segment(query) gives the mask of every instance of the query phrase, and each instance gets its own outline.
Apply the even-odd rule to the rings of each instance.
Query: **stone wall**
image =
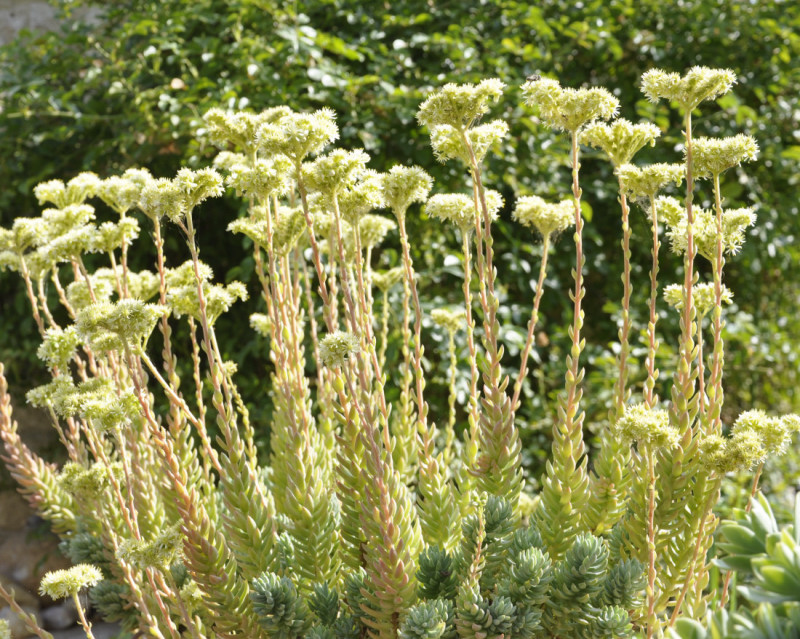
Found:
[[[58,24],[55,18],[56,10],[45,0],[0,0],[0,45],[7,43],[22,29],[37,30],[47,30],[52,29]]]

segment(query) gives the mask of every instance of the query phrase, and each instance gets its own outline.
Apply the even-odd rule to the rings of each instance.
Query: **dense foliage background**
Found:
[[[9,226],[14,217],[39,214],[31,187],[41,181],[92,169],[103,178],[132,166],[147,166],[157,176],[172,176],[180,165],[207,166],[216,150],[196,140],[205,110],[217,106],[258,110],[285,103],[298,110],[329,106],[338,114],[344,148],[365,147],[379,171],[397,163],[418,163],[435,174],[438,190],[463,189],[465,176],[452,165],[438,166],[413,115],[431,86],[497,76],[510,86],[496,113],[510,122],[513,131],[489,181],[511,201],[520,194],[563,197],[569,191],[566,140],[544,129],[520,103],[519,86],[530,73],[556,76],[564,86],[604,85],[620,97],[623,117],[652,119],[667,132],[656,149],[642,151],[639,160],[680,160],[680,126],[674,109],[646,102],[638,88],[639,75],[655,66],[682,72],[695,64],[733,68],[741,80],[731,93],[695,118],[697,135],[727,135],[748,130],[763,149],[758,162],[726,177],[723,193],[729,206],[756,205],[759,220],[742,254],[726,266],[726,284],[735,292],[735,304],[728,313],[726,420],[751,406],[777,412],[800,408],[800,255],[797,190],[800,156],[800,4],[770,0],[587,0],[581,3],[545,0],[535,3],[509,1],[399,0],[384,5],[350,0],[307,0],[290,3],[262,0],[120,0],[111,3],[77,0],[63,3],[62,32],[22,34],[0,52],[0,225]],[[595,428],[604,417],[612,385],[613,353],[621,287],[620,221],[611,166],[586,150],[581,173],[587,214],[587,424]],[[523,419],[530,453],[541,460],[547,451],[550,391],[562,385],[572,248],[568,238],[556,245],[543,306],[543,323]],[[496,233],[509,368],[522,342],[540,250],[533,238],[519,232],[506,211]],[[44,380],[46,369],[33,358],[38,340],[19,281],[7,273],[0,276],[0,358],[20,390]],[[442,225],[415,216],[411,232],[428,307],[460,301],[457,241]],[[239,362],[242,390],[266,438],[269,412],[263,389],[267,350],[258,335],[225,328],[245,325],[257,302],[243,304],[219,323],[223,351]],[[202,258],[215,267],[218,279],[250,279],[253,264],[240,238],[221,232],[239,212],[232,199],[206,205],[198,220]],[[644,326],[649,239],[644,215],[633,215],[636,326]],[[446,395],[443,335],[428,325],[429,401],[444,407]],[[678,281],[678,259],[666,259],[659,279],[664,284]],[[83,22],[71,10],[89,6],[102,7],[101,17]],[[396,247],[391,244],[378,256],[383,267],[397,263]],[[677,318],[664,309],[662,326],[677,331]],[[168,247],[174,264],[185,259],[177,241]],[[668,369],[673,347],[664,339],[662,368]],[[152,255],[139,254],[137,268],[149,267]],[[699,198],[708,200],[711,190],[701,183]]]

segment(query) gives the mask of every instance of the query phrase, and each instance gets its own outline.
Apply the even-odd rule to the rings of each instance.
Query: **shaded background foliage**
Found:
[[[102,177],[144,165],[157,176],[172,176],[180,165],[207,166],[216,150],[194,137],[203,130],[201,115],[211,107],[258,110],[285,103],[299,110],[329,106],[338,113],[342,146],[369,150],[378,171],[397,163],[418,163],[433,173],[440,191],[466,188],[466,176],[454,165],[435,165],[426,134],[414,121],[417,106],[431,88],[447,82],[474,82],[494,75],[510,86],[494,114],[510,121],[512,134],[491,167],[489,183],[511,201],[520,194],[557,198],[568,194],[567,140],[542,127],[520,101],[519,86],[530,73],[553,75],[565,86],[604,85],[620,98],[623,117],[653,119],[665,132],[656,149],[644,149],[638,160],[680,161],[680,122],[674,109],[646,102],[638,88],[639,75],[655,66],[682,72],[695,64],[733,68],[741,79],[732,92],[694,120],[697,135],[727,135],[746,130],[758,138],[762,151],[758,162],[727,176],[722,190],[728,206],[756,206],[759,220],[741,254],[726,266],[726,284],[735,292],[735,304],[728,313],[726,420],[752,406],[774,411],[799,410],[800,310],[797,182],[800,159],[800,65],[800,4],[770,0],[587,0],[583,3],[494,1],[475,2],[399,0],[383,4],[342,0],[309,0],[287,3],[264,0],[121,0],[111,3],[76,0],[61,4],[63,29],[56,33],[23,33],[0,51],[0,224],[9,226],[14,217],[39,214],[31,187],[41,181],[92,169]],[[588,149],[583,155],[582,182],[586,202],[587,302],[587,425],[601,426],[613,383],[613,350],[621,289],[620,221],[611,167]],[[553,392],[561,387],[571,305],[566,295],[574,253],[566,237],[555,248],[542,307],[543,319],[522,417],[529,454],[541,462],[546,453]],[[496,228],[502,316],[510,370],[522,344],[540,253],[539,244],[510,222],[508,206]],[[20,283],[7,275],[0,277],[0,356],[12,381],[22,389],[44,380],[45,368],[33,359],[38,339]],[[460,301],[459,243],[449,230],[416,214],[409,222],[428,308]],[[258,335],[240,331],[258,301],[241,304],[219,322],[222,350],[239,364],[241,388],[266,439],[270,407],[263,391],[268,348]],[[253,279],[250,251],[240,238],[221,232],[240,212],[241,203],[229,198],[207,204],[197,217],[203,257],[222,279]],[[634,326],[645,327],[649,233],[644,215],[633,212]],[[427,324],[427,367],[434,381],[427,386],[433,409],[447,405],[443,335]],[[660,283],[678,282],[680,260],[664,257]],[[390,241],[378,257],[381,267],[398,263],[397,246]],[[86,22],[71,12],[77,7],[101,7],[103,17]],[[661,370],[669,370],[674,352],[668,339],[663,340]],[[677,318],[663,309],[662,329],[677,335]],[[186,258],[174,237],[167,254],[174,265]],[[149,268],[153,256],[139,248],[134,268]],[[708,202],[711,190],[701,182],[698,197]],[[637,346],[633,354],[643,366],[644,351]],[[395,342],[388,357],[400,356]]]

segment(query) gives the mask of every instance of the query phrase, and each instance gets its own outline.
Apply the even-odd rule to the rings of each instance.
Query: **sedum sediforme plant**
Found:
[[[506,87],[498,80],[444,87],[428,96],[417,113],[439,161],[461,163],[468,173],[462,193],[431,193],[436,187],[423,168],[398,165],[378,175],[364,151],[332,148],[339,132],[333,112],[298,113],[281,106],[257,114],[214,109],[206,115],[203,135],[220,149],[212,168],[182,169],[174,178],[155,178],[141,168],[103,179],[89,173],[35,187],[44,212],[0,231],[0,264],[23,277],[52,381],[27,393],[28,402],[48,412],[70,459],[61,469],[42,461],[21,442],[0,367],[0,430],[6,463],[28,500],[62,538],[64,551],[90,575],[89,601],[103,616],[160,639],[212,637],[501,639],[661,636],[680,619],[705,615],[711,540],[717,524],[712,508],[726,473],[754,468],[754,494],[764,458],[785,451],[799,420],[750,410],[731,424],[722,424],[723,306],[733,295],[721,284],[725,259],[740,248],[754,213],[723,208],[720,176],[757,152],[747,136],[718,141],[692,138],[691,117],[702,102],[723,94],[735,80],[731,72],[696,68],[681,76],[652,70],[642,80],[647,97],[674,101],[685,114],[686,152],[684,164],[632,165],[635,153],[661,133],[653,124],[616,120],[617,100],[603,88],[565,88],[553,79],[530,79],[522,93],[543,124],[570,135],[571,182],[560,202],[522,194],[512,205],[484,183],[484,168],[508,133],[505,121],[485,118]],[[614,396],[596,453],[587,451],[582,403],[585,273],[592,259],[584,253],[580,145],[600,148],[614,164],[620,198],[623,264],[620,340]],[[553,422],[553,451],[538,495],[523,480],[521,440],[516,420],[538,323],[549,254],[569,231],[576,249],[565,381]],[[462,298],[432,313],[432,321],[448,334],[448,411],[443,415],[429,414],[422,287],[415,269],[405,220],[420,213],[457,228],[464,258]],[[501,339],[493,224],[505,209],[541,243],[542,257],[521,360],[511,379]],[[235,382],[240,373],[217,345],[216,320],[250,294],[264,304],[250,325],[267,339],[272,363],[267,384],[274,406],[270,424],[253,423]],[[219,282],[202,258],[196,218],[226,190],[244,199],[247,213],[229,226],[252,246],[256,282]],[[684,262],[685,282],[667,287],[665,297],[680,313],[680,355],[669,398],[659,397],[658,267],[665,230],[672,249]],[[645,371],[632,364],[631,204],[641,204],[649,222],[652,254]],[[153,239],[153,271],[133,272],[127,257],[142,233]],[[166,261],[163,238],[177,229],[190,258],[179,265]],[[376,248],[393,232],[400,240],[399,264],[381,264]],[[693,205],[697,179],[710,180],[716,206],[708,212]],[[269,465],[260,465],[254,442],[255,432],[270,432]],[[390,361],[387,346],[393,322],[402,337],[398,361]],[[461,422],[456,384],[467,375],[469,392]],[[713,281],[699,283],[694,261],[709,260]],[[114,214],[99,224],[93,201],[100,198]],[[453,336],[466,331],[466,362],[461,362]],[[662,191],[683,184],[687,190],[683,204]],[[177,345],[173,332],[180,322],[190,343]],[[159,331],[162,350],[156,356],[149,337]],[[400,314],[389,306],[393,289],[399,291]],[[188,366],[178,366],[178,353],[189,353]]]

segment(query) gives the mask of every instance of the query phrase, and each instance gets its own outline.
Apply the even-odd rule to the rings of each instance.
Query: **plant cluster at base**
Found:
[[[541,262],[519,368],[509,375],[503,344],[493,227],[506,202],[484,183],[486,163],[508,136],[504,120],[482,121],[506,89],[500,80],[445,86],[428,97],[417,112],[438,160],[461,163],[469,175],[463,192],[430,195],[434,182],[421,167],[396,166],[382,175],[368,168],[370,157],[362,150],[328,149],[339,135],[333,112],[323,109],[308,115],[280,106],[258,114],[213,110],[205,116],[205,135],[221,149],[211,169],[181,170],[169,180],[136,168],[103,180],[90,172],[36,186],[35,195],[46,208],[40,218],[19,218],[0,234],[0,266],[21,275],[42,340],[39,352],[53,380],[28,392],[28,402],[48,412],[70,459],[61,470],[42,461],[19,437],[0,364],[0,430],[5,462],[32,506],[51,524],[76,568],[44,578],[42,591],[75,599],[87,636],[92,632],[77,594],[84,588],[101,616],[158,639],[221,637],[309,639],[591,639],[664,636],[681,618],[697,619],[706,614],[715,504],[726,473],[755,468],[754,494],[765,458],[786,452],[800,419],[748,410],[731,424],[723,424],[723,307],[733,295],[721,282],[726,258],[739,250],[756,215],[748,209],[723,208],[720,175],[757,155],[753,138],[692,139],[691,117],[702,102],[724,94],[736,80],[731,72],[696,67],[683,76],[653,70],[642,78],[646,96],[678,103],[685,121],[686,147],[683,164],[632,165],[635,154],[662,134],[654,124],[616,119],[618,100],[603,88],[564,88],[554,79],[532,79],[523,86],[524,99],[544,124],[570,137],[571,186],[558,203],[523,194],[508,208],[541,244]],[[624,264],[617,372],[607,423],[595,424],[602,446],[590,456],[584,439],[583,378],[586,253],[580,177],[581,144],[596,147],[610,158],[618,181]],[[536,335],[550,249],[571,228],[575,252],[564,384],[552,422],[552,452],[537,495],[525,482],[518,416]],[[448,412],[430,413],[420,280],[414,268],[406,220],[419,212],[453,226],[462,242],[463,300],[430,313],[434,325],[448,334]],[[223,357],[215,332],[218,318],[253,293],[263,301],[265,312],[252,315],[251,326],[268,340],[272,367],[267,385],[275,408],[269,424],[253,423],[236,384],[237,366]],[[245,200],[248,213],[228,226],[251,244],[256,283],[219,283],[202,259],[196,216],[227,189]],[[643,206],[652,242],[645,366],[637,367],[632,350],[629,200]],[[673,253],[683,262],[685,281],[667,287],[663,296],[680,314],[679,356],[668,400],[659,396],[659,260],[665,225]],[[131,271],[128,258],[142,229],[153,238],[154,271]],[[163,235],[174,226],[186,243],[188,261],[168,264]],[[397,266],[379,271],[381,242],[396,231],[400,246]],[[714,206],[707,210],[694,206],[696,179],[710,179]],[[270,429],[270,465],[259,465],[254,440],[256,430]],[[91,198],[100,198],[116,218],[98,224]],[[700,283],[695,262],[698,255],[711,263],[711,281]],[[191,379],[181,379],[178,353],[191,357]],[[393,317],[402,340],[399,349],[387,349]],[[85,254],[99,253],[107,266],[88,269]],[[464,407],[457,405],[460,376],[470,390]],[[173,343],[179,321],[187,331],[189,344]],[[662,193],[685,183],[683,203]],[[467,353],[457,352],[454,335],[466,331]],[[393,314],[388,293],[397,286],[401,310]],[[149,338],[158,330],[162,349],[157,356]]]

